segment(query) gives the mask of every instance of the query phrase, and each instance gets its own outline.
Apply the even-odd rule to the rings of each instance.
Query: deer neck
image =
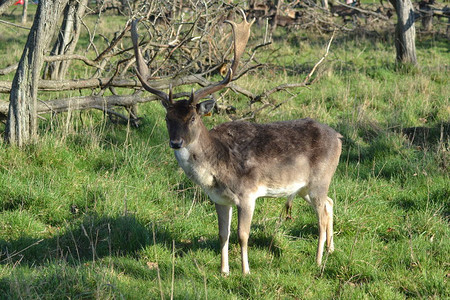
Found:
[[[210,158],[213,156],[214,150],[214,145],[210,136],[209,132],[202,122],[199,127],[199,132],[197,137],[187,146],[177,150],[174,150],[175,156],[180,166],[189,178],[203,187],[211,187],[214,183],[214,177],[212,171],[212,166]]]

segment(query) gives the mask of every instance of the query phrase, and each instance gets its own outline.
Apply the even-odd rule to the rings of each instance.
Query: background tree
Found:
[[[81,30],[81,18],[84,16],[88,0],[70,0],[65,9],[64,10],[64,19],[56,41],[51,51],[51,56],[73,54],[77,44]],[[62,60],[60,61],[48,62],[45,68],[44,74],[44,78],[49,79],[54,79],[59,80],[63,79],[70,64],[70,60]]]
[[[50,42],[52,36],[61,11],[65,6],[68,0],[40,0],[38,6],[36,15],[14,78],[10,94],[10,101],[5,134],[5,139],[7,142],[21,146],[28,143],[34,139],[37,134],[37,128],[36,113],[38,82],[43,62],[43,55],[45,50]]]
[[[0,15],[2,15],[10,6],[14,4],[16,0],[0,0]]]
[[[412,4],[410,0],[389,0],[396,10],[397,18],[397,22],[395,32],[395,38],[396,58],[397,62],[402,63],[406,63],[417,64],[416,50],[415,45],[415,38],[416,32],[414,23],[415,19],[414,14],[414,9]]]
[[[22,16],[21,21],[22,25],[25,25],[27,21],[28,7],[29,2],[28,0],[24,0],[23,4],[22,7],[23,5]]]

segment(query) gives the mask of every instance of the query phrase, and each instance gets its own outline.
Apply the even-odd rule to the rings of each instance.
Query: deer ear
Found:
[[[215,103],[215,101],[213,100],[209,100],[202,102],[196,105],[197,109],[197,113],[201,115],[204,115],[210,113],[214,107]]]

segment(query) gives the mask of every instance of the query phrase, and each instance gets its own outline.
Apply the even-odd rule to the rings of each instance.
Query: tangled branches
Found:
[[[134,2],[134,6],[119,9],[120,14],[128,13],[128,17],[122,22],[118,31],[112,31],[102,23],[106,21],[105,14],[109,13],[103,1],[95,7],[89,7],[86,0],[81,0],[68,3],[73,9],[65,9],[63,23],[56,42],[51,51],[44,58],[46,66],[38,85],[38,92],[79,90],[85,96],[60,98],[41,101],[37,108],[37,114],[65,111],[69,109],[101,109],[108,113],[114,113],[113,107],[124,106],[128,112],[134,111],[137,103],[155,100],[154,97],[142,97],[140,84],[136,77],[134,67],[135,59],[132,49],[129,31],[132,19],[141,19],[142,38],[139,42],[150,71],[150,80],[155,87],[165,89],[171,85],[179,90],[175,97],[182,97],[186,95],[182,86],[191,85],[204,86],[210,84],[210,77],[224,76],[229,65],[232,50],[230,46],[231,32],[223,24],[224,20],[234,18],[237,8],[222,1],[150,1]],[[234,83],[230,84],[230,88],[248,98],[250,104],[262,103],[264,109],[266,103],[264,99],[276,92],[296,87],[303,87],[312,83],[311,75],[301,83],[294,83],[276,87],[257,95]],[[241,71],[235,77],[237,78],[262,66],[257,57],[270,43],[270,38],[251,41],[248,53],[243,57]],[[0,119],[4,119],[8,113],[8,102],[0,100]],[[0,93],[10,93],[12,83],[8,81],[0,81]],[[15,71],[15,65],[0,69],[0,75]],[[76,48],[79,35],[84,35],[84,49]],[[137,118],[135,114],[129,116],[129,120],[135,122]],[[72,69],[81,69],[83,72],[71,72]],[[79,78],[79,73],[85,73],[84,78]],[[91,95],[86,95],[89,90]],[[248,116],[248,112],[243,113]]]

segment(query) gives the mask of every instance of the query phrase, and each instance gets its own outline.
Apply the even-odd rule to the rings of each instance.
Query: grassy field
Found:
[[[285,202],[281,199],[260,199],[257,203],[250,239],[249,259],[252,275],[241,276],[235,214],[230,247],[230,276],[224,277],[219,273],[220,259],[215,209],[201,190],[190,182],[179,168],[169,147],[162,105],[151,103],[140,106],[141,126],[137,128],[113,124],[96,111],[74,112],[56,115],[40,122],[40,142],[20,150],[0,143],[0,299],[221,299],[403,299],[407,298],[444,299],[450,297],[450,214],[449,137],[450,103],[449,40],[439,35],[417,35],[418,68],[397,67],[391,31],[376,34],[339,34],[332,45],[329,56],[320,70],[322,78],[309,89],[299,89],[297,97],[275,109],[256,116],[258,122],[312,117],[333,127],[344,135],[343,152],[329,195],[335,199],[335,252],[325,258],[323,269],[315,265],[317,230],[315,213],[302,199],[295,199],[292,220],[279,220]],[[239,84],[256,93],[280,83],[301,81],[323,53],[329,36],[279,31],[270,50],[276,55],[266,59],[284,67],[259,70],[240,79]],[[28,32],[0,26],[0,69],[19,59]],[[204,120],[210,128],[229,119],[226,115],[216,114]],[[241,97],[228,93],[227,100],[240,109],[247,107]],[[273,101],[281,101],[287,94],[277,94]]]

